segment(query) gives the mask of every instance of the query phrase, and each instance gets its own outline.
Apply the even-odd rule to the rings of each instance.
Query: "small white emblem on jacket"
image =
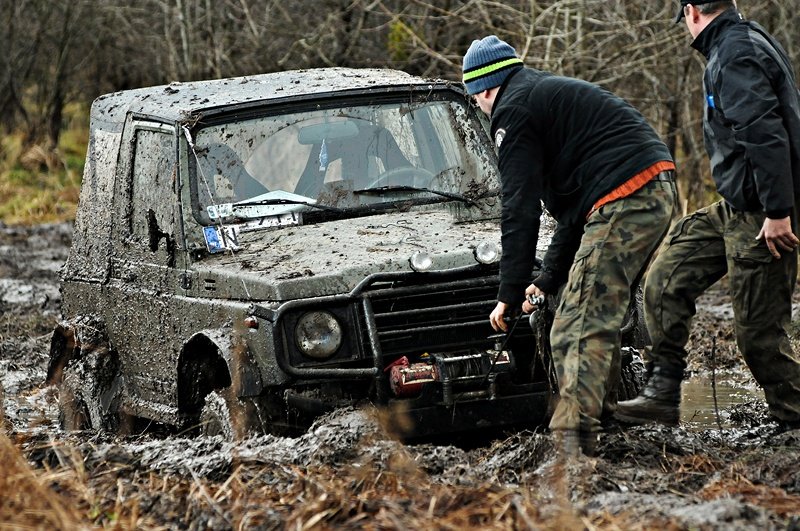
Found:
[[[495,136],[495,143],[497,148],[499,149],[504,138],[506,134],[506,130],[501,128],[496,131]]]

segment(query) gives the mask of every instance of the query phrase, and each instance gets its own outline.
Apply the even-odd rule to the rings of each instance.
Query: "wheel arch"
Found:
[[[253,396],[259,394],[263,387],[261,379],[243,341],[234,341],[232,330],[228,328],[202,330],[194,334],[182,345],[178,360],[177,379],[178,409],[182,414],[197,415],[203,407],[205,398],[212,390],[230,387],[237,396]]]

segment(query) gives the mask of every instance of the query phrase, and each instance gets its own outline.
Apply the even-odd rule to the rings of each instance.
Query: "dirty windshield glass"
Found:
[[[486,158],[475,152],[475,134],[465,134],[466,127],[479,127],[469,121],[463,104],[455,101],[429,101],[418,103],[393,103],[320,109],[281,115],[266,116],[208,127],[199,131],[195,140],[194,176],[200,210],[211,218],[230,216],[244,218],[264,216],[327,206],[343,209],[420,197],[448,200],[448,194],[462,194],[468,190],[486,189],[476,184],[495,172],[481,166]],[[469,143],[462,141],[463,136],[471,139]]]

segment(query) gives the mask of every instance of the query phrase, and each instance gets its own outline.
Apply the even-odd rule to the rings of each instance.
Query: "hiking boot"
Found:
[[[619,402],[614,416],[619,421],[628,424],[645,424],[651,422],[656,422],[670,426],[678,426],[680,418],[680,390],[681,378],[661,371],[656,367],[646,384],[635,399]]]

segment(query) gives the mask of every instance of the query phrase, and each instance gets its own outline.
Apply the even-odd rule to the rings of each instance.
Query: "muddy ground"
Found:
[[[93,433],[64,433],[58,426],[55,390],[43,386],[50,331],[59,317],[58,271],[66,258],[71,228],[67,225],[12,228],[0,226],[0,381],[4,390],[5,427],[0,432],[0,459],[5,467],[0,479],[0,528],[75,528],[116,527],[124,529],[357,529],[526,529],[530,528],[603,529],[800,529],[800,430],[782,432],[768,420],[766,408],[736,351],[723,284],[702,298],[692,334],[690,367],[698,376],[700,395],[707,395],[711,378],[721,389],[744,389],[742,393],[728,392],[710,421],[698,422],[696,411],[683,410],[683,427],[674,429],[652,426],[603,433],[597,458],[585,458],[566,467],[557,461],[547,433],[520,432],[471,448],[443,445],[403,445],[381,429],[381,412],[342,410],[318,421],[307,434],[297,438],[260,436],[235,445],[218,439],[152,435],[122,438]]]

